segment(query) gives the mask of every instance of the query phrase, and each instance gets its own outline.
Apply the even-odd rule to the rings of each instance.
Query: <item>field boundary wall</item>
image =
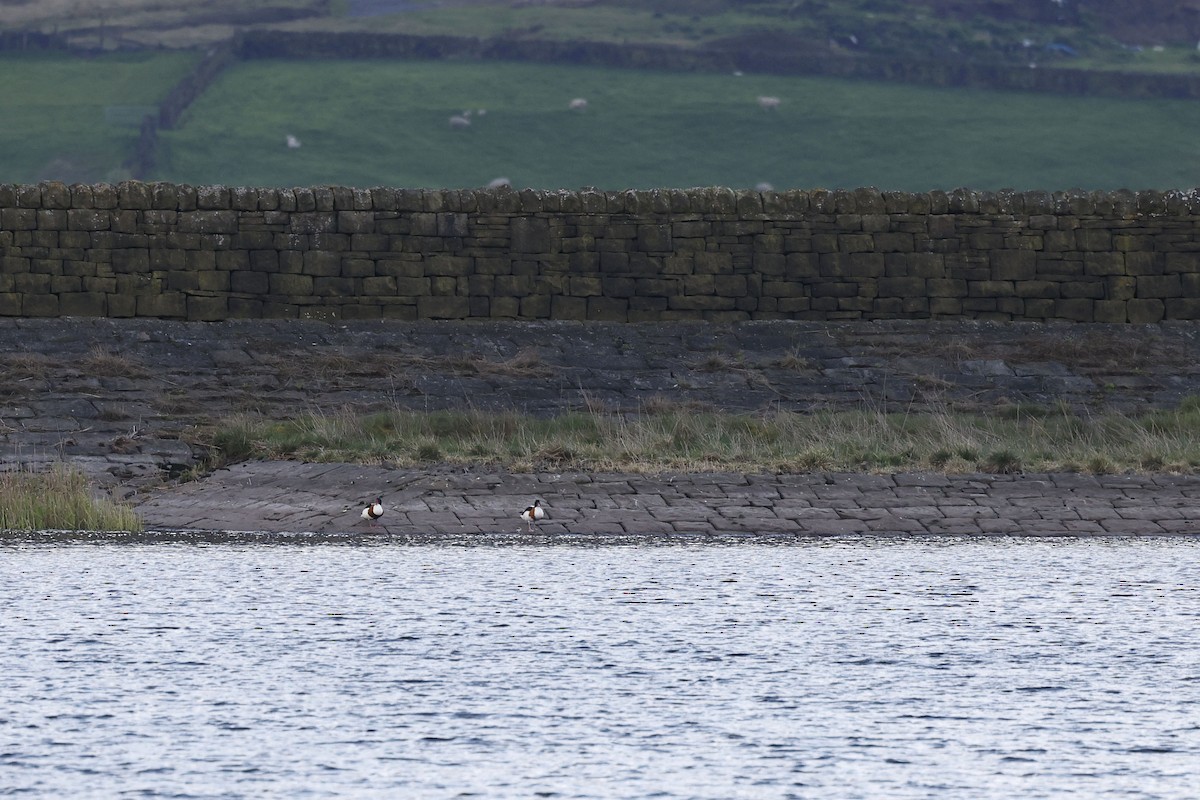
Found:
[[[881,192],[873,189],[764,192],[718,188],[625,191],[439,190],[326,187],[275,189],[130,182],[117,185],[0,184],[0,316],[85,316],[216,320],[242,318],[375,319],[538,319],[622,321],[789,319],[961,319],[1147,323],[1200,319],[1200,194],[1189,192]]]
[[[743,71],[783,75],[808,75],[953,87],[965,87],[1075,95],[1099,95],[1136,98],[1200,99],[1200,76],[1049,67],[1030,68],[1029,64],[847,53],[820,42],[764,39],[694,47],[581,40],[546,40],[502,36],[486,38],[373,33],[272,31],[259,29],[239,33],[232,45],[239,58],[389,58],[523,61],[679,71]]]

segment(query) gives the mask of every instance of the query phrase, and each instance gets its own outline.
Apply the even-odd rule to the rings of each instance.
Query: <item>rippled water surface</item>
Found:
[[[848,539],[843,540],[555,543],[545,539],[352,546],[329,544],[147,544],[10,542],[0,547],[0,794],[42,797],[152,797],[975,798],[1054,797],[1195,798],[1200,792],[1200,541],[1175,538],[1059,540]]]

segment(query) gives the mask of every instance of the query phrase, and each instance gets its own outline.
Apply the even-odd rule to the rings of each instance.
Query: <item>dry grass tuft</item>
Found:
[[[0,367],[10,380],[46,379],[54,364],[45,355],[34,353],[11,353],[9,354],[0,354]]]
[[[94,495],[85,476],[79,471],[61,465],[47,472],[16,471],[0,473],[0,530],[43,530],[142,531],[142,522],[132,509]]]
[[[131,357],[122,354],[110,352],[99,345],[94,345],[86,355],[78,361],[77,368],[81,371],[92,376],[107,377],[143,378],[150,374],[148,369]]]

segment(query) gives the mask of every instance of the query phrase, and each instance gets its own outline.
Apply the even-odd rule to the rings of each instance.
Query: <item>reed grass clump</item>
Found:
[[[138,532],[142,530],[142,521],[132,509],[93,495],[86,476],[64,465],[45,472],[20,471],[0,473],[0,530],[73,530]]]
[[[737,414],[705,412],[667,406],[643,409],[643,413],[576,412],[545,418],[517,414],[470,411],[419,412],[400,410],[364,415],[348,412],[307,414],[284,422],[242,417],[225,422],[213,445],[225,462],[249,458],[291,458],[320,461],[384,462],[409,467],[438,463],[496,467],[511,471],[578,470],[634,472],[717,471],[765,472],[934,470],[944,472],[1195,472],[1200,466],[1200,402],[1188,402],[1178,408],[1133,416],[1114,414],[1087,417],[1060,408],[1037,414],[893,413],[867,410],[812,413]]]

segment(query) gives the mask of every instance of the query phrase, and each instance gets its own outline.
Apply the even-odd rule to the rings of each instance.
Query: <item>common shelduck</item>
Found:
[[[532,532],[534,522],[544,519],[546,515],[545,511],[540,505],[540,500],[535,500],[534,504],[524,509],[519,517],[527,523],[529,532]]]
[[[384,508],[382,505],[382,498],[380,497],[362,509],[361,515],[362,519],[372,522],[376,522],[384,513]]]

